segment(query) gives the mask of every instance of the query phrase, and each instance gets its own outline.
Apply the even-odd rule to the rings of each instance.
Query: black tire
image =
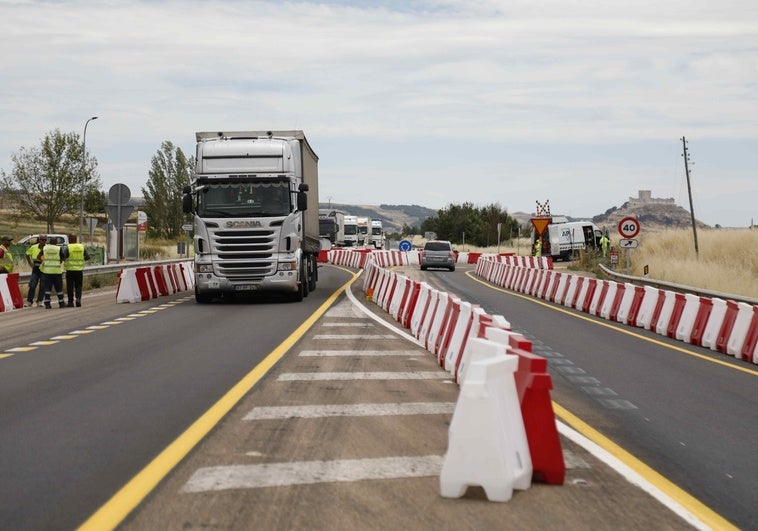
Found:
[[[448,269],[452,272],[456,271],[455,270],[455,266],[452,266]]]
[[[198,291],[197,287],[195,287],[195,298],[197,303],[200,304],[206,304],[211,302],[212,301],[212,297],[206,294],[200,294]]]
[[[301,261],[301,273],[300,277],[301,279],[300,286],[300,290],[302,294],[302,298],[308,297],[309,290],[308,269],[307,262],[307,258],[303,258]]]
[[[425,271],[427,270],[427,266],[420,266],[421,271]]]
[[[314,257],[310,256],[308,260],[309,267],[310,271],[308,286],[309,291],[313,292],[316,288],[318,276],[317,269],[317,264]]]

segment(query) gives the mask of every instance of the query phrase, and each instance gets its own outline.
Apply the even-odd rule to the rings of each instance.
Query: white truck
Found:
[[[369,242],[369,227],[370,221],[368,217],[357,217],[358,235],[358,246],[368,246]]]
[[[345,240],[344,223],[345,213],[341,211],[337,210],[322,209],[319,211],[320,237],[328,239],[334,246],[342,247],[345,246]]]
[[[371,219],[371,243],[375,249],[383,249],[385,244],[385,233],[384,235],[382,220],[378,219]]]
[[[356,247],[359,245],[358,240],[358,232],[357,217],[350,215],[344,215],[344,224],[345,246],[348,247]]]
[[[318,158],[301,131],[244,131],[196,132],[196,174],[192,185],[184,188],[183,212],[193,214],[195,296],[197,303],[207,303],[214,299],[261,292],[283,292],[298,302],[317,286],[317,258],[320,248],[318,210]]]
[[[571,260],[581,251],[600,248],[600,239],[603,233],[592,221],[583,221],[565,222],[550,222],[541,238],[541,256],[552,256],[554,260]],[[532,230],[532,237],[533,248],[537,238],[536,231]]]

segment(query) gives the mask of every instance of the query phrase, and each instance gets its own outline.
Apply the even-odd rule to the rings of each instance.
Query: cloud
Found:
[[[3,82],[0,86],[0,168],[10,170],[10,153],[36,143],[50,129],[81,131],[88,116],[101,116],[88,131],[87,146],[98,159],[104,184],[127,182],[136,194],[163,139],[193,154],[195,130],[304,129],[321,157],[322,187],[338,202],[375,202],[368,191],[333,184],[372,178],[384,185],[372,194],[394,204],[403,200],[391,196],[400,192],[411,202],[437,208],[466,194],[487,199],[497,168],[501,179],[514,174],[529,184],[553,179],[584,179],[582,189],[591,189],[598,181],[614,183],[607,196],[588,201],[571,195],[560,201],[561,187],[535,188],[529,201],[512,209],[527,209],[540,197],[596,214],[637,194],[639,174],[651,174],[654,185],[672,170],[658,153],[662,145],[678,157],[677,141],[684,133],[703,146],[729,139],[755,141],[758,118],[758,93],[753,73],[758,71],[758,4],[749,1],[703,2],[497,1],[273,2],[275,1],[137,1],[73,2],[1,2],[0,43],[7,52],[0,59]],[[746,187],[735,200],[757,203],[756,185],[741,179],[751,158],[742,152],[743,166],[719,174]],[[599,152],[632,145],[639,158],[620,165],[598,162]],[[745,224],[748,204],[737,219],[726,207],[714,207],[706,223]],[[459,175],[467,173],[466,188],[460,189]]]

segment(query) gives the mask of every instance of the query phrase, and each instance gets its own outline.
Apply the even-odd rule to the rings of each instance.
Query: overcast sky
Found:
[[[320,201],[353,204],[415,204],[436,209],[467,202],[480,206],[496,203],[510,212],[534,212],[536,202],[550,201],[552,213],[586,218],[599,214],[646,189],[689,210],[681,137],[687,137],[692,163],[691,180],[696,218],[710,225],[745,226],[758,221],[758,3],[754,0],[650,0],[384,1],[281,2],[277,1],[0,1],[0,170],[11,171],[11,154],[37,145],[50,130],[83,132],[87,117],[98,116],[87,128],[86,148],[98,161],[104,189],[123,182],[138,197],[147,180],[151,159],[166,139],[193,156],[195,131],[302,129],[320,158]]]

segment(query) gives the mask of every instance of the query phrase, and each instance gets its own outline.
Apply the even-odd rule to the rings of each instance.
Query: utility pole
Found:
[[[692,224],[696,256],[699,260],[699,252],[697,236],[696,223],[690,182],[689,161],[689,154],[687,148],[687,143],[684,135],[681,139],[683,144],[683,154],[687,183]]]

